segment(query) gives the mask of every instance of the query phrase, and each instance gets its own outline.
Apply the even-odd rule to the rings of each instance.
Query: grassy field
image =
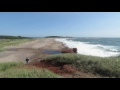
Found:
[[[76,69],[81,71],[81,70],[89,73],[89,72],[97,75],[101,75],[103,77],[120,78],[120,56],[116,57],[103,58],[99,57],[89,56],[74,54],[60,54],[56,55],[51,55],[42,59],[42,62],[48,62],[52,64],[59,65],[69,64],[76,68]],[[27,65],[22,64],[24,63],[12,62],[9,62],[5,63],[0,63],[0,78],[60,78],[62,77],[46,69],[42,69],[37,67],[31,67],[31,66],[26,68]]]
[[[22,43],[34,40],[36,39],[1,39],[0,42],[0,51],[4,51],[5,50],[4,47],[7,46],[20,45],[18,44]]]
[[[119,77],[120,79],[120,56],[116,57],[103,58],[101,57],[88,56],[84,55],[72,54],[59,54],[57,55],[52,55],[47,57],[42,60],[44,62],[48,62],[52,64],[60,64],[58,65],[62,64],[60,65],[65,64],[70,64],[76,68],[78,70],[82,70],[93,73],[94,74],[98,74],[102,76],[109,77],[117,78]]]
[[[24,63],[12,62],[9,62],[5,63],[0,63],[0,78],[60,78],[60,76],[46,69],[42,69],[34,67],[30,68],[26,68],[26,65],[22,64]]]

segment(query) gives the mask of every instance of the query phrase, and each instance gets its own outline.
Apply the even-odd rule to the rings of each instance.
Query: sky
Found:
[[[120,12],[0,12],[0,35],[8,35],[19,36],[36,37],[55,36],[63,36],[82,37],[120,37]]]

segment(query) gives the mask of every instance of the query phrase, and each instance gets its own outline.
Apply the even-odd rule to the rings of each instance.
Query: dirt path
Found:
[[[48,50],[46,49],[50,50],[48,49],[55,50],[59,50],[65,46],[61,45],[63,44],[59,42],[55,42],[54,39],[50,38],[45,38],[47,39],[37,39],[37,40],[24,43],[21,44],[17,46],[13,46],[5,47],[6,51],[2,52],[0,52],[0,62],[16,61],[21,61],[25,63],[25,61],[26,57],[30,58],[31,61],[39,59],[45,56],[46,55],[48,54],[43,53],[43,50]]]

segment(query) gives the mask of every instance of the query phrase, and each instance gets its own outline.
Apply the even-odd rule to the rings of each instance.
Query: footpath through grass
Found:
[[[90,72],[94,74],[98,74],[102,76],[109,77],[115,77],[119,78],[118,77],[120,78],[120,56],[116,57],[103,58],[101,57],[90,56],[75,54],[60,54],[56,55],[52,55],[47,57],[42,60],[44,62],[48,62],[52,64],[69,64],[73,65],[76,69],[80,70],[84,70],[88,72]]]

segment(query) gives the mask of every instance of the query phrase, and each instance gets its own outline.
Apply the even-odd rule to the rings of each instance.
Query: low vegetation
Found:
[[[0,63],[0,73],[2,71],[6,71],[6,70],[11,68],[14,67],[18,67],[24,64],[20,62],[21,63],[15,62],[2,62],[4,63]]]
[[[7,46],[20,45],[18,44],[22,43],[34,40],[35,39],[1,39],[0,42],[0,51],[4,51],[4,47]]]
[[[98,74],[102,76],[109,77],[118,77],[116,78],[120,77],[120,56],[116,57],[103,58],[101,57],[88,56],[84,55],[72,54],[59,54],[57,55],[52,55],[47,57],[42,60],[42,62],[48,62],[52,64],[60,64],[58,65],[65,64],[70,64],[75,67],[75,68],[79,70],[83,70],[88,72],[92,72],[94,74]]]
[[[41,62],[46,62],[56,65],[60,65],[69,64],[71,65],[78,70],[80,70],[81,72],[81,70],[86,72],[91,73],[98,75],[98,74],[103,77],[109,77],[116,78],[120,78],[120,56],[116,57],[103,58],[99,57],[90,56],[74,54],[57,54],[55,55],[50,55],[42,59]],[[5,63],[0,63],[0,78],[61,78],[60,76],[46,69],[39,68],[34,66],[30,67],[32,66],[29,67],[29,65],[23,65],[25,64],[18,62],[20,63],[16,62],[3,62]]]
[[[28,68],[26,68],[26,65],[22,64],[24,63],[12,62],[9,62],[5,63],[0,63],[0,78],[60,78],[60,76],[46,69],[42,69],[34,67],[30,68],[32,67]]]

